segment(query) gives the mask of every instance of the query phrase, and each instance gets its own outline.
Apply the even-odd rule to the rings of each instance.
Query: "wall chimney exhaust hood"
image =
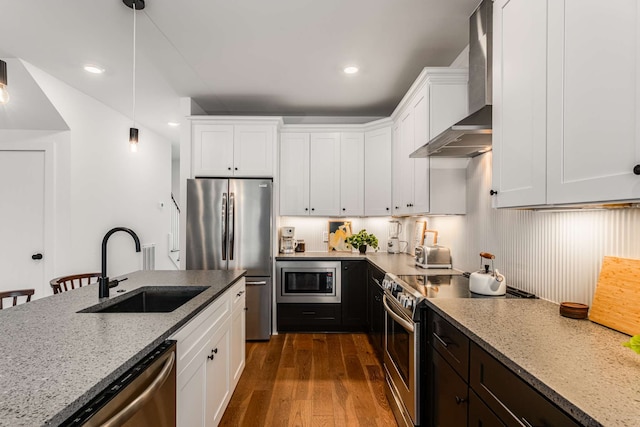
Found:
[[[492,0],[484,0],[470,17],[469,42],[469,76],[468,87],[469,111],[474,112],[447,129],[411,154],[409,158],[440,157],[474,157],[491,150],[492,136]]]

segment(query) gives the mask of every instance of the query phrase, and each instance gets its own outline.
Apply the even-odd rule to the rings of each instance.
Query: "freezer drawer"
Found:
[[[272,302],[272,281],[271,277],[246,277],[246,340],[269,340],[271,333],[271,320],[272,316],[271,312]]]

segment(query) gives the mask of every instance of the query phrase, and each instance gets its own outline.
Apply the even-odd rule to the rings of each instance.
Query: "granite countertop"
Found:
[[[640,426],[640,355],[620,345],[630,337],[586,320],[576,320],[560,316],[558,304],[542,300],[496,299],[427,299],[427,304],[461,330],[484,349],[518,374],[521,378],[586,426]]]
[[[171,313],[77,313],[78,311],[100,303],[97,284],[87,286],[0,311],[2,357],[0,361],[0,425],[13,426],[59,425],[118,377],[134,365],[242,277],[246,271],[142,271],[120,276],[129,278],[110,290],[110,301],[127,294],[115,292],[122,289],[130,291],[143,286],[185,285],[211,287]]]
[[[427,274],[431,275],[462,274],[461,271],[454,269],[424,269],[415,266],[414,257],[405,253],[392,254],[384,252],[368,252],[364,255],[356,252],[302,252],[304,253],[284,254],[279,254],[276,258],[277,261],[293,260],[323,260],[332,259],[337,261],[348,260],[366,260],[385,272],[400,275],[414,275]]]

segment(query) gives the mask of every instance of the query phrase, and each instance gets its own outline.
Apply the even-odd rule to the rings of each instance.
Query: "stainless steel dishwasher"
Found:
[[[158,347],[78,411],[63,425],[67,426],[144,427],[176,427],[176,394],[175,341],[166,341]]]

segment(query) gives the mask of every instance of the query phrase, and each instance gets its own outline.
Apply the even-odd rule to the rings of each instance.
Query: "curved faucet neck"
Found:
[[[116,232],[121,231],[128,233],[133,239],[135,243],[136,252],[140,252],[141,250],[140,240],[136,233],[131,229],[124,227],[115,227],[108,231],[105,235],[102,242],[102,251],[101,255],[102,259],[101,271],[101,275],[99,279],[99,298],[109,297],[109,279],[107,275],[107,244],[110,237]]]

